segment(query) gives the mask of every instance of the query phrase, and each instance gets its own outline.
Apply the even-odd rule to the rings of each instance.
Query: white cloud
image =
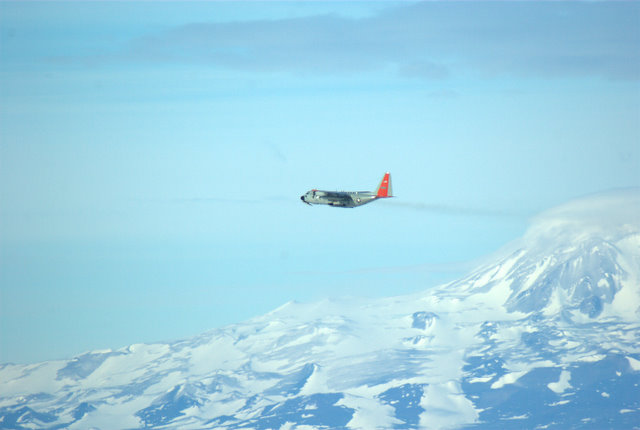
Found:
[[[548,238],[560,239],[559,234],[570,238],[578,234],[597,234],[602,235],[637,232],[640,228],[640,187],[594,194],[574,200],[545,212],[534,218],[531,228],[527,232],[525,240],[532,241]]]

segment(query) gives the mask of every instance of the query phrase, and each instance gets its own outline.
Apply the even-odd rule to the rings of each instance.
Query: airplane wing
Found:
[[[344,192],[332,192],[330,191],[325,193],[324,197],[331,201],[330,205],[337,206],[347,206],[352,205],[353,201],[351,197],[348,193]]]
[[[350,197],[348,193],[344,192],[336,192],[326,191],[325,190],[324,195],[329,198],[344,199],[350,199]]]

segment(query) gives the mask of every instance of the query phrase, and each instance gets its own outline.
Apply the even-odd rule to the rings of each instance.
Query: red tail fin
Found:
[[[391,181],[390,174],[388,171],[384,176],[378,188],[377,193],[377,197],[384,198],[388,197],[392,197]]]

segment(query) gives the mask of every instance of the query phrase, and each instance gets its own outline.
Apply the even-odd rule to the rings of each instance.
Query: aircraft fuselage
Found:
[[[357,191],[353,192],[341,191],[333,191],[311,190],[300,197],[302,201],[309,204],[324,204],[339,207],[355,207],[363,205],[379,198],[374,192],[368,191]]]
[[[326,191],[313,189],[303,194],[300,198],[303,202],[310,205],[323,204],[338,207],[348,207],[350,208],[360,206],[371,202],[377,199],[392,197],[390,172],[386,172],[377,190],[378,191]]]

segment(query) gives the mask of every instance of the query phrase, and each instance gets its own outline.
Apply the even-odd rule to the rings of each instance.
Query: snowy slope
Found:
[[[343,299],[307,304],[289,303],[261,317],[219,329],[183,341],[164,344],[138,344],[114,351],[93,351],[66,361],[0,366],[0,428],[253,428],[257,429],[278,428],[631,428],[640,426],[640,191],[628,190],[578,200],[540,215],[523,239],[463,279],[423,293],[377,300]]]

